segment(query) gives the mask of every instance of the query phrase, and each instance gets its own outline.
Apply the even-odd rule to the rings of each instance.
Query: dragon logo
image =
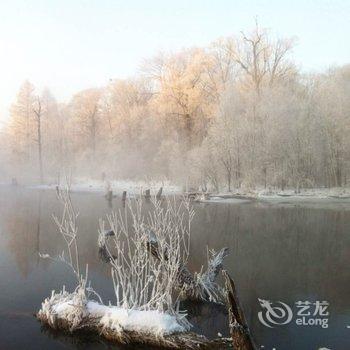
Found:
[[[260,322],[267,327],[272,328],[275,326],[285,325],[291,322],[293,315],[292,309],[286,304],[280,301],[275,303],[262,299],[258,299],[261,306],[264,310],[259,312],[258,317]]]

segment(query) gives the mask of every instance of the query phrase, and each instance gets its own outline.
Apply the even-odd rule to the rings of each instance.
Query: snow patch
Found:
[[[127,191],[128,195],[138,195],[142,193],[147,189],[151,189],[151,195],[156,195],[161,186],[163,189],[163,194],[167,195],[181,193],[181,189],[179,186],[172,184],[168,180],[162,181],[143,181],[113,180],[107,181],[97,180],[86,178],[76,178],[71,185],[71,192],[100,192],[105,193],[108,189],[112,190],[114,194],[121,195],[123,191]],[[54,183],[49,185],[42,185],[32,186],[32,188],[44,189],[48,189],[55,190],[58,184]]]
[[[254,190],[236,189],[228,193],[223,193],[213,194],[209,196],[209,199],[204,200],[200,200],[200,202],[229,203],[242,203],[246,201],[252,200],[278,202],[309,202],[322,201],[324,200],[328,202],[342,202],[346,203],[350,202],[350,188],[340,188],[325,188],[303,189],[299,191],[292,189],[281,190],[267,189],[263,189],[259,188]]]
[[[236,204],[247,203],[251,201],[249,199],[231,198],[225,198],[214,196],[204,200],[199,200],[200,203],[227,203]]]
[[[86,305],[90,314],[96,317],[101,317],[100,323],[104,326],[113,330],[118,330],[122,329],[128,331],[136,331],[144,333],[150,333],[160,335],[166,335],[185,331],[184,327],[179,324],[174,316],[154,310],[130,310],[113,306],[105,306],[92,301],[91,301]]]
[[[87,319],[98,320],[99,325],[103,328],[113,332],[119,333],[123,331],[134,331],[142,333],[161,335],[160,336],[188,331],[184,326],[180,325],[176,317],[167,313],[154,310],[144,310],[130,309],[114,306],[106,306],[95,301],[86,299],[84,292],[78,290],[73,293],[69,293],[64,290],[59,293],[52,292],[51,297],[46,299],[42,304],[42,307],[38,313],[38,317],[47,321],[51,326],[55,326],[55,322],[59,319],[67,321],[70,325],[74,325],[71,329],[82,326],[82,322]]]
[[[313,199],[350,199],[350,188],[315,188],[313,189],[302,189],[298,192],[291,189],[287,189],[282,191],[266,190],[260,190],[256,191],[256,195],[258,199],[281,199],[285,198],[292,199],[300,199],[304,200]]]

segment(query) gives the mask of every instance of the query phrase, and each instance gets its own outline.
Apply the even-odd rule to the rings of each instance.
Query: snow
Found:
[[[117,330],[121,329],[129,331],[135,331],[160,335],[172,334],[185,331],[184,327],[178,324],[175,316],[155,310],[130,310],[113,306],[105,306],[92,301],[91,301],[86,305],[91,316],[102,317],[100,323],[105,327],[107,327],[113,330]]]
[[[333,200],[350,201],[350,188],[316,188],[312,189],[302,189],[299,194],[294,190],[289,189],[282,191],[275,191],[261,190],[256,193],[258,199],[264,200],[281,201],[287,200],[300,201],[328,200]]]
[[[223,203],[238,204],[247,203],[251,201],[249,199],[231,198],[224,198],[216,196],[213,196],[208,199],[199,200],[200,203]]]
[[[252,200],[278,202],[291,201],[301,201],[330,200],[335,201],[350,202],[350,187],[341,187],[337,188],[324,188],[302,189],[297,193],[295,189],[280,190],[259,188],[255,189],[245,189],[241,188],[228,192],[214,193],[210,194],[209,199],[204,197],[195,199],[197,202],[206,203],[226,203],[241,204]],[[168,180],[160,181],[150,181],[115,180],[107,181],[97,180],[81,177],[83,178],[75,178],[71,185],[72,192],[89,192],[106,193],[108,187],[114,194],[121,196],[123,191],[127,191],[128,196],[136,196],[142,194],[146,189],[150,189],[152,195],[156,195],[160,187],[163,187],[163,195],[179,194],[183,193],[181,187],[172,183]],[[49,185],[42,185],[32,186],[32,188],[47,189],[55,190],[57,185],[55,182]]]
[[[59,293],[52,292],[51,297],[46,299],[42,304],[42,307],[38,314],[40,318],[43,314],[52,324],[58,318],[67,320],[70,324],[76,322],[76,326],[83,318],[99,319],[99,323],[102,327],[118,333],[122,331],[136,331],[142,333],[161,335],[166,335],[188,331],[184,326],[180,325],[176,317],[167,313],[154,310],[144,310],[130,309],[114,306],[107,306],[92,300],[87,300],[84,293],[79,289],[73,293],[69,293],[64,290]]]
[[[147,189],[150,189],[152,195],[156,195],[161,186],[163,189],[163,194],[167,195],[172,194],[176,194],[181,192],[181,188],[179,186],[172,184],[167,180],[161,181],[147,181],[115,180],[107,181],[97,180],[86,178],[75,178],[71,185],[71,190],[74,192],[100,192],[105,193],[108,187],[114,194],[121,195],[123,191],[127,191],[127,195],[138,195],[143,192]],[[50,189],[55,190],[58,183],[53,183],[49,185],[42,185],[32,186],[32,188],[45,189]],[[63,187],[65,185],[61,184]]]
[[[316,188],[314,189],[302,189],[298,194],[294,189],[280,190],[274,190],[260,189],[252,190],[236,189],[231,192],[226,192],[214,194],[209,197],[209,199],[202,199],[198,202],[207,203],[245,203],[253,200],[257,201],[278,203],[283,202],[319,202],[324,201],[331,202],[350,203],[350,188]]]

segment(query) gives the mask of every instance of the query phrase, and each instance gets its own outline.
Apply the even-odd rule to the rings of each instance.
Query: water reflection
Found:
[[[268,349],[317,349],[322,346],[332,349],[350,349],[349,330],[345,328],[350,322],[350,307],[348,297],[350,293],[350,237],[350,209],[344,205],[306,206],[288,204],[274,205],[255,203],[229,204],[213,204],[195,204],[196,213],[192,229],[190,269],[198,271],[205,260],[207,246],[218,250],[225,246],[230,247],[230,254],[226,261],[226,267],[235,280],[244,310],[257,343]],[[56,256],[64,247],[52,219],[52,213],[60,213],[60,208],[53,191],[42,191],[0,188],[0,348],[15,349],[25,347],[31,349],[45,348],[56,349],[109,348],[110,344],[97,344],[85,339],[83,345],[75,343],[71,337],[49,336],[40,332],[40,324],[30,315],[39,308],[42,300],[49,294],[51,289],[58,289],[64,284],[69,288],[74,286],[74,280],[65,267],[39,258],[38,251]],[[98,218],[113,210],[122,209],[122,201],[117,198],[108,203],[102,194],[81,194],[73,194],[73,201],[80,214],[78,221],[80,233],[79,244],[82,263],[89,263],[90,279],[105,301],[114,300],[108,266],[100,260],[97,245]],[[330,327],[326,329],[290,325],[274,329],[268,329],[259,323],[257,315],[260,310],[258,298],[276,301],[281,300],[293,306],[297,300],[326,300],[330,302]],[[206,304],[183,304],[190,314],[195,329],[213,337],[218,333],[227,334],[227,316],[224,309],[216,308]],[[31,339],[30,345],[24,337],[18,337],[18,327]]]

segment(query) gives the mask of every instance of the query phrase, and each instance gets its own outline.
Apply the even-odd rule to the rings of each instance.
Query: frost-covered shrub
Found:
[[[111,264],[111,275],[116,298],[116,305],[106,306],[88,282],[88,266],[83,275],[81,271],[77,238],[78,230],[76,222],[78,215],[74,208],[68,191],[57,190],[58,197],[63,206],[63,213],[61,218],[53,216],[58,228],[67,246],[58,257],[53,258],[47,254],[41,254],[42,258],[63,262],[69,266],[77,280],[77,287],[71,294],[64,289],[58,293],[54,291],[43,303],[36,317],[53,328],[62,328],[72,331],[83,328],[89,328],[103,333],[106,337],[123,341],[127,338],[127,332],[151,333],[160,336],[187,331],[190,327],[185,314],[180,312],[174,288],[180,266],[187,262],[189,251],[189,241],[190,223],[194,214],[187,201],[167,200],[164,207],[156,200],[147,216],[143,211],[141,200],[129,201],[125,211],[108,215],[108,222],[111,228],[108,232],[103,229],[105,224],[102,220],[98,246],[104,248]],[[156,246],[158,256],[154,259],[151,250]]]
[[[104,237],[106,232],[114,232],[105,246],[106,251],[110,258],[112,276],[117,306],[122,308],[136,310],[155,310],[178,316],[180,323],[185,324],[185,319],[176,306],[178,300],[179,292],[175,292],[180,267],[187,263],[189,252],[189,245],[190,225],[194,214],[188,202],[169,198],[163,203],[155,200],[151,202],[151,207],[146,214],[141,200],[133,200],[128,202],[125,209],[108,216],[107,220],[110,227],[109,231],[105,231],[106,222],[100,221],[99,244],[106,242]]]

